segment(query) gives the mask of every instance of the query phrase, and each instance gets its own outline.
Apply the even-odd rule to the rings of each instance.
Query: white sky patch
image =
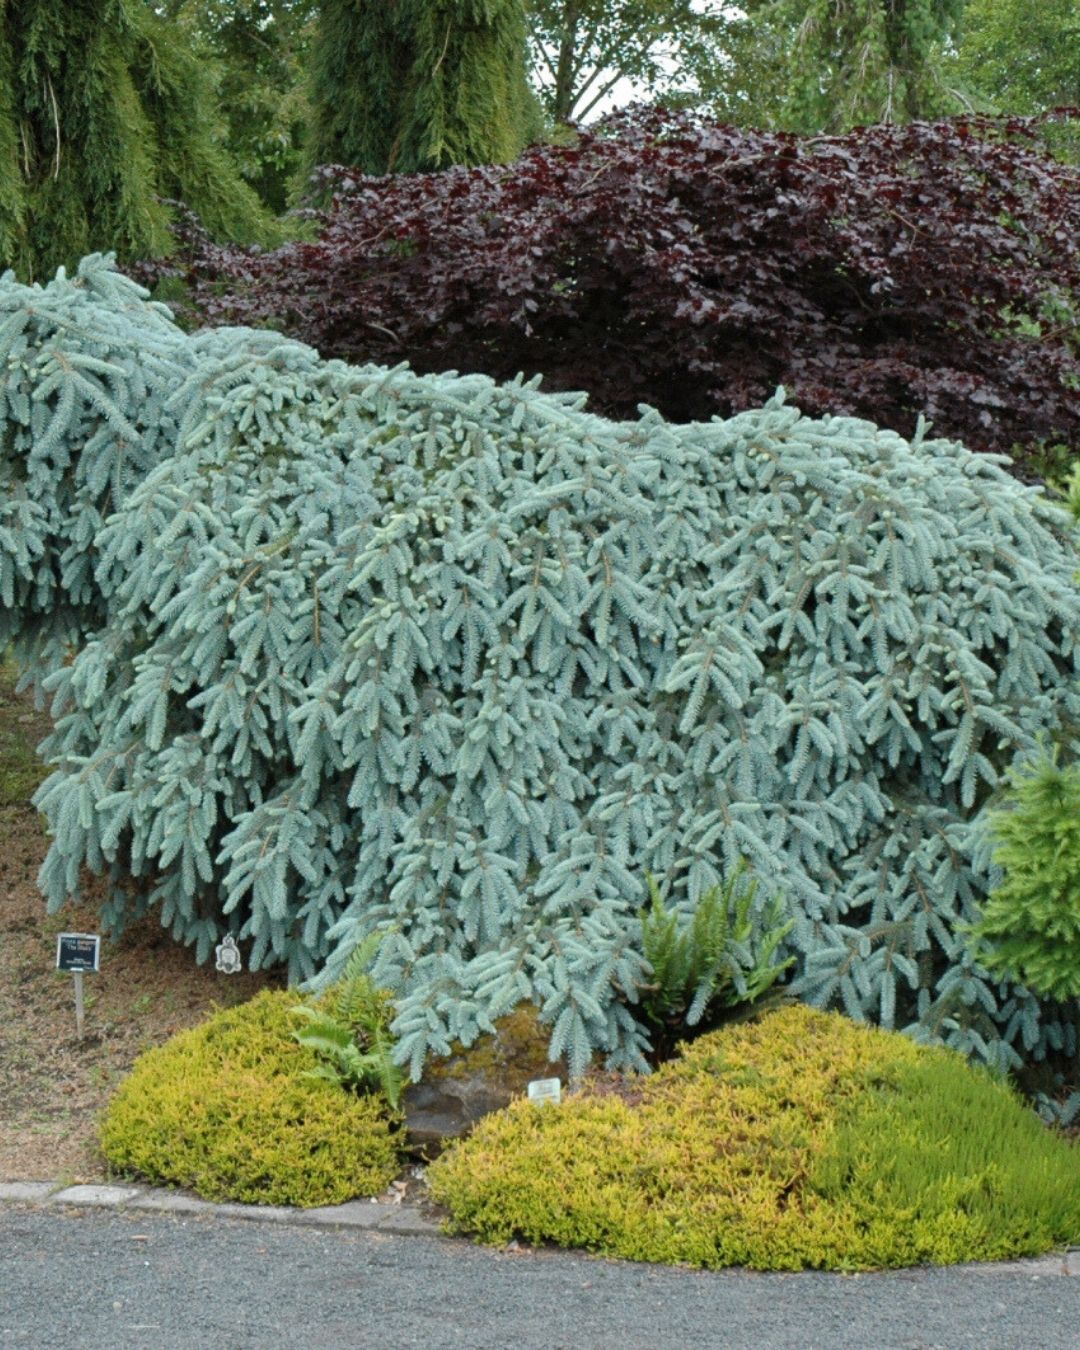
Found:
[[[574,118],[588,124],[619,108],[634,102],[649,99],[651,95],[650,87],[644,83],[623,78],[618,80],[607,94],[582,118]],[[694,0],[693,8],[697,13],[717,15],[726,13],[739,18],[745,17],[744,10],[723,0]],[[658,46],[657,53],[659,64],[672,76],[677,73],[677,58],[674,48],[670,45],[666,48]],[[543,86],[549,81],[542,81]]]

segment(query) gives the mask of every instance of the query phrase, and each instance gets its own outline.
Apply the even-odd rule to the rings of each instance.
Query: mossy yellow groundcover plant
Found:
[[[1080,1151],[1048,1131],[1008,1085],[972,1068],[951,1050],[919,1046],[905,1037],[799,1005],[702,1036],[650,1077],[623,1081],[621,1094],[605,1079],[586,1084],[557,1107],[521,1101],[483,1121],[469,1138],[440,1158],[428,1172],[433,1195],[451,1211],[453,1228],[492,1243],[520,1237],[637,1260],[715,1267],[862,1269],[997,1259],[1037,1254],[1080,1239]]]
[[[108,1106],[100,1128],[104,1156],[117,1172],[192,1189],[204,1198],[307,1207],[336,1203],[381,1191],[400,1171],[396,1139],[397,1117],[381,1094],[357,1095],[321,1078],[307,1076],[318,1068],[317,1056],[294,1039],[296,994],[267,991],[238,1007],[217,1013],[202,1024],[143,1054]]]

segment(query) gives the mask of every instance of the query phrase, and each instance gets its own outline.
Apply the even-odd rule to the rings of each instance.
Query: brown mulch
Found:
[[[26,800],[14,801],[0,799],[0,1180],[98,1181],[108,1174],[96,1148],[96,1120],[110,1093],[141,1051],[200,1021],[213,1007],[232,1005],[281,980],[266,973],[227,976],[195,963],[193,951],[175,944],[153,915],[132,926],[117,943],[102,939],[100,972],[84,975],[86,1012],[83,1041],[76,1036],[73,977],[55,970],[56,935],[62,931],[101,932],[91,891],[84,907],[69,906],[49,916],[35,879],[49,846],[43,820]],[[0,665],[0,766],[6,783],[24,783],[33,748],[49,730],[48,718],[12,692],[10,667]]]
[[[100,932],[93,906],[68,907],[48,917],[34,878],[49,845],[40,819],[31,808],[0,809],[0,1028],[0,1180],[31,1179],[77,1181],[104,1180],[107,1170],[96,1148],[96,1120],[110,1093],[143,1050],[200,1021],[215,1005],[227,1006],[249,997],[272,981],[266,974],[221,975],[211,967],[196,967],[192,951],[176,945],[151,915],[137,924],[115,944],[102,937],[100,972],[84,975],[86,1012],[83,1040],[77,1038],[72,976],[55,971],[56,934],[62,931]]]
[[[102,898],[101,882],[87,877],[86,903],[48,915],[35,879],[49,847],[44,821],[27,801],[44,771],[35,765],[32,750],[51,729],[47,715],[35,711],[29,698],[13,694],[14,671],[0,659],[0,1181],[41,1180],[67,1184],[107,1181],[110,1173],[97,1148],[97,1120],[110,1095],[140,1053],[204,1019],[216,1007],[231,1006],[284,981],[279,973],[244,973],[228,976],[195,963],[193,951],[177,945],[152,914],[135,924],[115,943],[102,936],[100,972],[85,974],[85,1023],[83,1040],[76,1035],[73,976],[55,971],[56,937],[62,931],[101,932],[95,902]],[[380,1199],[391,1204],[418,1205],[435,1215],[420,1166],[409,1162]]]

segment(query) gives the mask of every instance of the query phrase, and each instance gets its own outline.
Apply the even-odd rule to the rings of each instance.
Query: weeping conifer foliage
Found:
[[[111,248],[124,258],[164,254],[171,244],[162,197],[183,199],[221,237],[243,242],[267,236],[268,221],[253,192],[242,182],[218,141],[212,89],[198,60],[173,30],[140,0],[5,0],[0,5],[0,268],[11,267],[27,279],[45,275],[95,249]]]
[[[202,960],[230,929],[254,967],[285,961],[293,978],[334,978],[370,933],[385,932],[372,978],[396,991],[399,1052],[413,1069],[525,999],[536,1003],[575,1072],[595,1049],[640,1065],[647,1035],[633,1005],[647,980],[640,914],[650,873],[682,923],[746,861],[758,882],[751,921],[779,894],[795,922],[782,947],[802,996],[1005,1065],[1076,1044],[1074,1014],[980,968],[961,933],[994,879],[984,818],[1006,770],[1043,737],[1075,745],[1080,612],[1071,520],[988,458],[919,433],[912,442],[853,418],[808,419],[779,399],[725,421],[672,426],[653,413],[618,425],[589,414],[576,394],[544,395],[532,384],[331,362],[275,333],[220,329],[185,337],[97,259],[43,290],[0,284],[1,554],[4,603],[54,697],[56,729],[44,748],[55,769],[36,797],[54,837],[40,880],[53,908],[79,892],[85,868],[108,879],[102,921],[114,930],[149,910]],[[52,633],[48,596],[67,597],[81,648],[69,664]],[[139,333],[158,361],[135,373],[128,356]],[[48,594],[39,593],[40,558],[50,558]],[[85,533],[64,534],[74,510]]]
[[[309,151],[310,163],[354,165],[367,174],[426,171],[513,160],[540,130],[541,114],[526,75],[526,18],[521,0],[324,0],[312,55],[313,126]]]
[[[786,52],[776,67],[784,88],[772,91],[782,124],[805,131],[842,131],[859,124],[904,122],[958,111],[963,101],[945,85],[941,72],[944,54],[964,12],[964,0],[750,0],[744,7],[758,24],[761,37],[777,33]]]
[[[13,258],[21,240],[24,227],[25,202],[21,184],[18,148],[18,130],[14,113],[14,70],[13,55],[9,44],[3,38],[7,0],[0,0],[0,258]]]

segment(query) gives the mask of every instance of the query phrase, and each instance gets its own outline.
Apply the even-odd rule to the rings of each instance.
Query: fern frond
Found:
[[[776,952],[793,927],[793,921],[783,921],[783,900],[775,896],[760,913],[755,905],[759,881],[748,873],[748,864],[741,857],[725,881],[703,893],[688,924],[681,926],[677,910],[667,908],[655,879],[647,874],[650,902],[641,912],[643,952],[652,972],[652,982],[641,990],[641,1004],[647,1019],[670,1030],[673,1022],[689,1027],[697,1026],[716,1005],[727,1008],[760,999],[792,962],[776,960]]]

